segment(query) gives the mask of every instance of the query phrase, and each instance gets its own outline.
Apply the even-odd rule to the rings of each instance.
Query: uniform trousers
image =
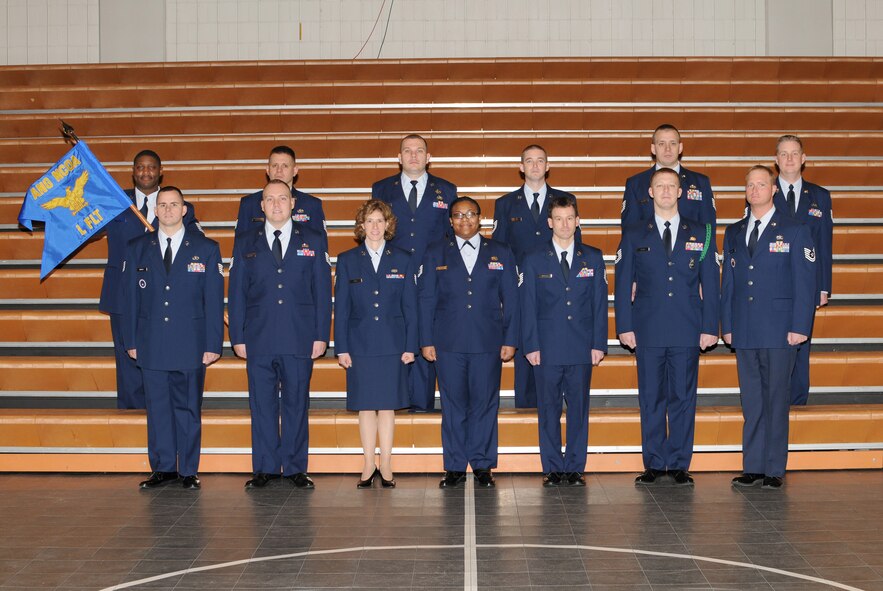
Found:
[[[699,355],[699,347],[644,347],[638,346],[636,350],[643,461],[645,469],[664,470],[688,470],[692,458],[697,397],[697,382]]]
[[[309,388],[314,360],[290,355],[248,355],[246,361],[249,390],[249,403],[251,414],[252,458],[254,473],[282,474],[291,475],[307,471],[308,458]]]
[[[439,351],[437,357],[439,386],[442,402],[442,436],[444,469],[450,471],[465,472],[468,464],[474,469],[496,469],[498,454],[498,429],[497,416],[499,405],[499,389],[502,363],[499,351],[491,353],[459,353]]]
[[[414,363],[408,365],[408,377],[410,400],[410,407],[412,411],[428,412],[433,410],[435,406],[436,378],[436,368],[434,363],[429,362],[420,355],[417,355]]]
[[[544,362],[535,367],[538,399],[538,422],[541,462],[543,472],[584,472],[587,460],[589,393],[592,370],[592,364],[555,365]],[[562,407],[566,401],[566,449],[562,455],[561,419]]]
[[[148,441],[148,456],[152,472],[177,472],[183,476],[195,476],[198,471],[201,443],[201,409],[205,372],[205,365],[197,369],[174,371],[142,369],[146,398]]]
[[[769,477],[784,477],[787,462],[790,400],[790,379],[797,353],[797,347],[766,349],[736,349],[737,367],[744,421],[743,432],[743,473],[763,474]]]
[[[515,408],[537,408],[537,387],[534,369],[521,352],[517,352],[514,358],[514,384]]]
[[[122,315],[111,313],[110,317],[111,329],[115,358],[117,395],[117,409],[145,409],[146,405],[144,383],[141,370],[137,365],[136,361],[128,355],[126,346],[122,341]]]
[[[806,405],[808,401],[810,384],[810,362],[811,340],[811,332],[810,337],[797,348],[797,354],[794,368],[791,377],[791,405]]]

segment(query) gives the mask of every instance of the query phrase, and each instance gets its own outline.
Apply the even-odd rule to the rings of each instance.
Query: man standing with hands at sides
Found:
[[[547,244],[553,235],[548,224],[548,203],[557,196],[575,199],[572,194],[547,186],[546,179],[550,168],[545,148],[534,144],[528,146],[522,151],[520,169],[525,181],[522,187],[495,200],[493,239],[508,244],[515,255],[517,264],[522,268],[524,257],[530,252]],[[537,390],[534,370],[521,351],[514,356],[514,375],[515,406],[519,408],[537,408]],[[577,226],[576,239],[581,240],[580,230]]]
[[[372,187],[372,199],[379,199],[389,204],[397,220],[397,233],[389,244],[411,253],[415,261],[421,261],[428,245],[449,235],[449,207],[457,196],[456,185],[428,173],[427,168],[431,158],[426,140],[419,135],[411,134],[401,140],[398,158],[402,173],[375,182]],[[436,367],[419,355],[414,364],[409,365],[409,380],[411,412],[433,412],[435,397]]]
[[[592,367],[599,364],[607,352],[607,283],[603,258],[600,250],[582,243],[574,238],[579,222],[576,200],[557,196],[550,201],[548,219],[553,235],[549,243],[525,257],[521,290],[522,347],[528,361],[535,368],[537,380],[539,441],[543,473],[543,486],[585,486],[584,472],[587,460],[589,393]],[[565,454],[561,453],[561,414],[563,401],[567,406],[567,437]]]
[[[293,149],[285,145],[281,145],[273,148],[270,153],[266,170],[267,180],[282,180],[292,192],[293,203],[292,214],[292,219],[321,232],[325,232],[325,219],[321,200],[311,195],[298,190],[294,186],[294,180],[298,173],[295,153]],[[244,196],[240,201],[238,216],[235,230],[237,234],[252,228],[261,228],[265,223],[265,215],[261,206],[263,199],[263,190]]]
[[[330,334],[331,312],[331,280],[326,238],[323,234],[291,219],[293,203],[290,187],[282,180],[272,180],[264,187],[262,207],[266,220],[264,226],[246,231],[237,238],[230,273],[228,302],[230,339],[235,353],[247,361],[252,434],[253,477],[245,483],[246,488],[261,488],[283,475],[298,488],[313,488],[313,481],[306,475],[308,459],[309,388],[314,359],[324,355]],[[280,394],[281,398],[281,435],[280,430]]]
[[[778,489],[782,486],[787,462],[791,376],[799,345],[805,342],[811,329],[816,295],[816,255],[808,227],[792,219],[773,205],[774,174],[767,166],[757,165],[750,169],[746,178],[746,199],[749,205],[749,216],[727,227],[724,238],[721,320],[724,341],[735,349],[744,421],[743,434],[743,474],[732,481],[734,486],[747,487],[762,484],[763,488]]]
[[[222,350],[224,294],[223,270],[218,243],[207,238],[196,228],[184,226],[183,219],[187,209],[181,191],[175,187],[167,186],[158,191],[155,207],[158,226],[157,232],[144,234],[130,242],[123,274],[125,288],[124,341],[128,347],[127,353],[142,370],[146,397],[148,438],[148,453],[152,474],[139,485],[145,489],[162,486],[183,477],[183,488],[200,489],[198,474],[201,439],[201,407],[206,367],[219,359]]]
[[[464,195],[453,201],[450,212],[454,238],[435,242],[427,249],[418,281],[419,337],[422,355],[429,361],[437,363],[439,385],[442,401],[442,437],[445,475],[438,486],[442,488],[459,487],[465,483],[467,465],[471,466],[478,486],[495,487],[492,469],[496,468],[498,455],[497,420],[502,363],[513,358],[518,338],[518,277],[514,257],[507,245],[481,237],[479,231],[481,210],[479,203]]]
[[[682,216],[703,224],[710,223],[714,230],[716,225],[716,213],[714,199],[710,182],[707,176],[687,169],[679,164],[683,146],[678,129],[671,124],[663,124],[656,128],[652,137],[651,151],[656,161],[654,166],[629,178],[626,183],[621,212],[621,222],[622,228],[640,221],[652,220],[655,214],[653,205],[648,193],[651,175],[660,168],[670,168],[679,174],[682,197],[679,209]]]
[[[146,408],[143,380],[141,371],[127,353],[127,347],[123,340],[122,315],[126,310],[126,304],[123,297],[124,287],[122,279],[123,267],[129,241],[149,231],[131,209],[126,209],[105,226],[107,239],[107,263],[104,270],[103,281],[98,310],[109,315],[115,355],[116,369],[117,405],[119,409],[139,409]],[[151,150],[142,150],[134,157],[132,173],[134,188],[125,191],[150,225],[156,226],[155,204],[163,174],[161,159],[157,153]],[[201,231],[194,214],[195,210],[191,204],[185,201],[186,213],[183,219],[184,225]]]
[[[776,184],[778,190],[774,196],[774,204],[776,208],[792,218],[807,225],[810,230],[816,253],[817,290],[816,307],[827,306],[832,287],[832,265],[833,215],[830,191],[801,178],[806,159],[801,139],[794,135],[784,135],[778,139],[776,153],[776,166],[779,172]],[[811,338],[799,347],[791,382],[791,405],[805,405],[808,400],[810,384],[809,356],[811,345]]]
[[[720,273],[716,258],[715,236],[711,224],[701,224],[679,215],[678,200],[682,194],[678,173],[663,167],[654,172],[650,181],[649,195],[653,200],[654,219],[625,227],[615,261],[615,304],[617,333],[622,344],[636,352],[640,409],[644,471],[634,482],[640,485],[654,484],[662,475],[669,474],[677,485],[692,486],[694,481],[688,472],[692,458],[700,351],[713,346],[718,342],[720,298]]]

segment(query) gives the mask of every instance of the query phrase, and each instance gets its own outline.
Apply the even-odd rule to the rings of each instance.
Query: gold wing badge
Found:
[[[88,206],[88,202],[84,199],[84,188],[89,179],[89,174],[87,169],[75,182],[73,190],[67,187],[65,196],[53,199],[41,205],[43,209],[50,210],[59,207],[63,207],[69,209],[72,215],[76,215],[79,211]]]

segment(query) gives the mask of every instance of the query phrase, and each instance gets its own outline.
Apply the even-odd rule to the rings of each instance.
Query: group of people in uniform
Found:
[[[338,256],[334,285],[334,355],[346,371],[347,408],[358,413],[364,463],[357,488],[396,487],[391,461],[396,410],[433,412],[437,382],[441,400],[444,488],[463,487],[470,467],[478,486],[493,487],[497,456],[497,421],[502,363],[515,360],[515,407],[537,408],[543,487],[585,486],[591,374],[607,353],[608,283],[602,251],[582,242],[577,198],[547,184],[550,166],[546,149],[533,143],[521,152],[522,187],[496,200],[491,238],[481,235],[481,204],[427,171],[431,158],[425,138],[408,134],[399,144],[400,173],[373,184],[371,198],[356,211],[354,236],[358,245]],[[663,124],[654,131],[650,148],[656,164],[627,180],[621,209],[622,237],[615,256],[614,306],[617,338],[636,355],[644,471],[634,481],[643,487],[664,481],[690,486],[700,352],[717,346],[720,335],[735,350],[744,419],[742,472],[733,485],[781,488],[786,466],[789,405],[806,403],[809,387],[809,343],[815,309],[830,297],[833,220],[829,192],[801,178],[806,156],[798,136],[782,135],[776,145],[776,169],[755,165],[745,176],[746,217],[726,228],[722,252],[717,252],[715,203],[709,178],[679,165],[683,145],[677,128]],[[223,331],[223,272],[218,245],[202,235],[192,207],[175,187],[161,186],[160,156],[144,150],[133,161],[133,205],[159,227],[149,233],[131,210],[108,224],[108,259],[100,308],[112,317],[120,408],[147,408],[150,477],[140,485],[149,489],[183,479],[184,488],[199,488],[200,410],[206,367],[220,357]],[[331,264],[321,201],[293,187],[298,171],[294,150],[280,145],[270,152],[265,188],[241,199],[230,269],[228,301],[229,333],[235,354],[246,361],[251,419],[253,473],[245,488],[261,488],[282,477],[298,488],[315,487],[307,473],[309,388],[314,360],[325,355],[331,332],[332,300]],[[566,441],[562,442],[561,414],[566,406]]]

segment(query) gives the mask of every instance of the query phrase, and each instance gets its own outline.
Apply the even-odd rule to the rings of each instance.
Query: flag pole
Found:
[[[59,118],[61,125],[59,129],[65,141],[73,146],[79,142],[79,139],[73,127]],[[136,208],[134,202],[130,207],[130,208],[145,227],[152,232],[156,230],[147,220],[138,208]]]

